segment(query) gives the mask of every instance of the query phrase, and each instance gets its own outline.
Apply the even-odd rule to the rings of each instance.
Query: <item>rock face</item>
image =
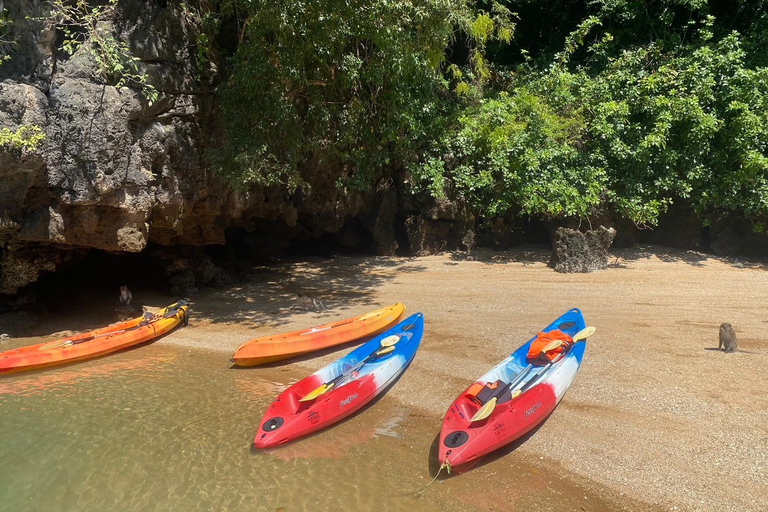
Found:
[[[313,194],[300,198],[277,186],[237,193],[220,182],[206,166],[206,153],[217,132],[216,107],[212,86],[217,78],[200,79],[196,61],[196,29],[184,14],[180,3],[120,0],[113,17],[103,23],[119,40],[126,42],[160,96],[151,106],[138,90],[112,86],[98,74],[96,62],[84,44],[71,57],[55,48],[56,34],[43,23],[45,2],[8,0],[3,4],[13,22],[10,37],[16,40],[10,59],[0,67],[0,128],[17,129],[24,124],[42,127],[46,138],[34,152],[0,148],[0,294],[11,294],[74,254],[72,248],[96,249],[113,252],[141,252],[150,244],[165,246],[200,246],[224,243],[227,230],[233,228],[287,237],[318,238],[322,233],[335,232],[364,209],[372,194],[349,194],[335,186],[335,177],[320,173],[307,173]],[[374,232],[383,233],[377,240],[380,253],[392,253],[397,246],[378,218],[392,218],[392,197],[369,221]]]
[[[395,230],[399,208],[397,191],[394,187],[382,184],[378,188],[371,205],[360,217],[361,223],[370,235],[375,245],[374,249],[377,254],[389,256],[395,255],[399,247]]]
[[[438,253],[447,250],[460,249],[468,250],[476,247],[474,230],[475,218],[465,202],[458,198],[446,193],[446,198],[434,200],[424,197],[415,197],[404,194],[404,209],[407,214],[405,225],[411,255],[422,256]]]
[[[586,273],[606,268],[608,264],[608,251],[616,234],[614,229],[601,226],[596,230],[590,230],[585,233],[567,228],[559,228],[556,232],[554,244],[554,250],[550,264],[556,271],[566,273]]]

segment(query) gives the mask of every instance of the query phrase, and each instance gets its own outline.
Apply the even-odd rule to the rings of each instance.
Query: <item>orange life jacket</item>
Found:
[[[527,356],[529,363],[537,362],[542,364],[546,364],[552,361],[568,349],[573,342],[572,338],[559,330],[555,330],[548,332],[539,332],[537,337],[530,346]],[[553,341],[557,346],[546,351],[544,351],[547,347],[553,344]]]

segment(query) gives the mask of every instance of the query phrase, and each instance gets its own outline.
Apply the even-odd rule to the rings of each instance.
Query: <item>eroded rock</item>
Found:
[[[382,186],[378,191],[367,212],[360,215],[361,222],[372,238],[375,246],[374,250],[379,255],[391,256],[395,254],[399,247],[397,240],[395,229],[399,209],[397,192],[394,187]]]
[[[616,229],[608,228],[601,226],[597,229],[583,233],[577,230],[561,227],[555,232],[554,249],[550,264],[556,271],[566,273],[586,273],[607,268],[609,255],[608,251],[616,234]]]
[[[463,243],[468,231],[463,224],[444,220],[427,219],[420,216],[411,216],[406,221],[406,230],[412,254],[416,256],[425,256],[459,248],[467,249]],[[471,237],[473,244],[475,237]]]

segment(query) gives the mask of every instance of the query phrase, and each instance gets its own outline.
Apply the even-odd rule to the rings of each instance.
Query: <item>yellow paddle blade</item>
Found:
[[[484,404],[470,420],[470,422],[475,422],[480,421],[487,418],[494,411],[498,397],[494,397]]]
[[[323,384],[309,393],[299,400],[301,402],[305,402],[313,400],[319,396],[327,392],[334,387],[335,383],[328,384],[330,385]]]
[[[563,340],[554,340],[540,351],[545,353],[553,350],[559,347],[563,344]]]
[[[512,393],[511,398],[513,399],[517,397],[521,394],[521,391],[519,389]]]
[[[381,340],[381,343],[380,343],[382,347],[389,347],[394,345],[400,340],[400,336],[396,335],[391,335]]]
[[[586,339],[590,336],[596,331],[595,327],[589,326],[584,329],[576,334],[572,339],[575,342],[582,341],[580,340]],[[558,348],[563,344],[563,340],[554,340],[540,351],[545,353],[553,350]]]
[[[385,347],[377,351],[376,354],[378,356],[386,354],[395,350],[395,346],[390,345],[390,346]]]
[[[573,341],[576,342],[587,338],[593,334],[596,330],[596,328],[592,326],[589,326],[584,329],[576,334],[573,338]]]
[[[47,345],[43,345],[37,350],[50,350],[54,349],[67,347],[72,345],[74,344],[74,340],[66,340],[64,341],[63,341]]]

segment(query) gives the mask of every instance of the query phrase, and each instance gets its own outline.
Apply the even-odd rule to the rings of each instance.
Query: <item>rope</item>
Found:
[[[438,478],[443,469],[446,469],[449,476],[451,472],[451,467],[449,461],[446,460],[440,467],[436,475],[425,487],[420,490],[416,491],[409,491],[401,494],[401,496],[412,495],[418,497],[422,496],[426,491]]]

